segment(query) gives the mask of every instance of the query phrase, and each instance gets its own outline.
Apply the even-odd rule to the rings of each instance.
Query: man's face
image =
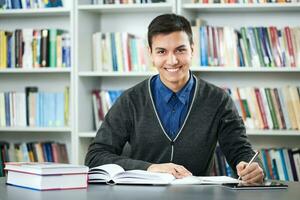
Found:
[[[152,37],[152,51],[150,50],[151,57],[154,65],[157,69],[160,75],[160,78],[165,85],[171,89],[181,89],[189,79],[189,70],[192,59],[193,47],[190,43],[188,36],[185,32],[181,31],[177,31],[169,34],[159,34]]]

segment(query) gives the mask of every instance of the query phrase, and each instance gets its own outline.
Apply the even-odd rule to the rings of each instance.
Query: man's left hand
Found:
[[[242,181],[246,182],[247,183],[262,183],[264,179],[264,174],[263,169],[259,166],[260,165],[256,162],[251,163],[248,167],[246,167],[248,163],[247,163],[243,161],[236,166],[238,176],[240,176]]]

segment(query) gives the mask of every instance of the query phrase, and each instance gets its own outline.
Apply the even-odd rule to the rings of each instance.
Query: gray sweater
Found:
[[[111,163],[118,164],[127,170],[134,169],[141,169],[145,170],[153,163],[166,163],[170,162],[182,165],[195,175],[198,176],[209,175],[212,165],[213,157],[217,141],[230,166],[235,170],[237,164],[241,161],[249,162],[254,153],[248,140],[243,122],[237,111],[231,98],[224,90],[200,79],[196,79],[196,85],[193,100],[185,120],[176,138],[172,141],[165,132],[158,117],[152,97],[150,86],[150,78],[125,91],[118,99],[106,115],[104,120],[88,150],[86,157],[85,164],[90,167]],[[122,156],[122,150],[127,141],[131,147],[131,151],[129,156]]]

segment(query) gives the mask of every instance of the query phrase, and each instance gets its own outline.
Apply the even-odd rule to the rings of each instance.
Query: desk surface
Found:
[[[46,191],[42,192],[5,185],[5,178],[0,178],[0,200],[40,200],[38,199],[47,200],[57,200],[61,199],[80,200],[97,200],[101,199],[106,200],[131,200],[135,199],[146,200],[156,200],[160,199],[167,200],[184,200],[203,199],[207,200],[212,199],[217,200],[222,199],[235,200],[251,200],[255,199],[272,200],[278,199],[287,200],[299,200],[300,192],[300,183],[288,183],[289,187],[287,190],[274,190],[236,191],[225,188],[221,186],[197,185],[152,186],[122,186],[114,185],[116,186],[104,185],[89,185],[88,189],[51,191]]]

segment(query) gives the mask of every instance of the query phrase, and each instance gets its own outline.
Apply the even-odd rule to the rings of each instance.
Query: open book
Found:
[[[173,185],[186,184],[213,184],[234,183],[238,183],[238,180],[230,177],[224,176],[203,176],[201,177],[191,176],[180,179],[176,179],[173,175],[166,173],[152,172],[141,170],[133,170],[125,171],[121,166],[114,164],[108,164],[102,165],[97,167],[91,168],[88,175],[89,183],[97,183],[120,184],[145,184],[162,185],[175,184]]]

